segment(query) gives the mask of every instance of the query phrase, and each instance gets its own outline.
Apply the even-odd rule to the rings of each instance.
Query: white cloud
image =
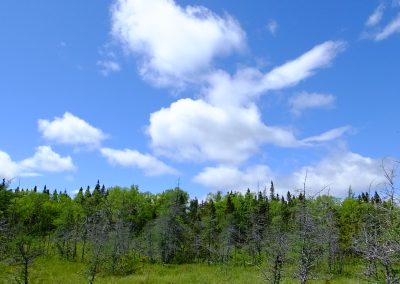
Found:
[[[306,185],[307,189],[310,194],[316,193],[325,188],[325,195],[327,191],[329,189],[330,194],[337,196],[344,196],[348,191],[350,185],[354,191],[367,191],[370,185],[377,186],[381,185],[385,180],[381,166],[383,161],[369,157],[365,157],[359,154],[347,151],[340,151],[325,158],[313,165],[304,167],[296,171],[289,176],[283,178],[276,183],[278,189],[280,183],[283,188],[291,189],[302,189],[306,173],[307,177]]]
[[[275,36],[276,32],[278,28],[278,24],[277,21],[272,19],[272,20],[269,21],[267,25],[267,28],[270,33]]]
[[[400,14],[396,17],[388,24],[378,33],[374,36],[375,41],[379,41],[383,40],[396,33],[400,32]]]
[[[16,177],[18,173],[19,169],[18,164],[11,159],[11,158],[6,152],[0,151],[0,179],[4,178],[9,179]]]
[[[197,161],[214,161],[225,164],[237,164],[246,160],[258,151],[260,146],[264,144],[270,144],[282,147],[296,147],[307,145],[296,138],[292,130],[281,127],[265,125],[261,120],[261,116],[255,102],[258,95],[269,90],[291,86],[310,76],[319,68],[327,66],[343,46],[342,42],[325,42],[309,51],[298,58],[274,69],[265,75],[253,68],[241,69],[233,77],[223,71],[216,71],[208,76],[209,85],[203,89],[202,97],[196,100],[190,99],[180,99],[169,106],[151,114],[148,132],[151,139],[151,144],[156,153],[170,158]]]
[[[254,104],[247,107],[228,107],[224,108],[212,105],[202,100],[182,99],[174,103],[169,107],[151,114],[148,132],[151,138],[152,146],[156,153],[177,159],[197,161],[215,161],[229,164],[242,162],[258,151],[259,146],[264,143],[268,143],[284,147],[294,147],[300,144],[291,132],[278,127],[270,127],[263,124],[258,110]]]
[[[341,137],[347,132],[351,131],[353,129],[349,126],[345,126],[333,129],[332,129],[323,133],[319,135],[310,137],[302,140],[303,142],[308,143],[314,143],[331,141],[337,139]]]
[[[263,91],[280,89],[293,86],[313,75],[317,69],[323,68],[329,66],[333,60],[339,53],[343,51],[345,47],[345,43],[340,41],[327,41],[318,45],[294,60],[288,62],[272,70],[263,77],[261,86]]]
[[[34,156],[23,160],[18,162],[13,161],[7,153],[0,151],[0,178],[4,178],[9,179],[14,178],[17,176],[37,176],[44,172],[49,172],[53,173],[58,172],[75,171],[76,169],[70,156],[63,157],[53,151],[51,147],[47,146],[38,146],[34,155]]]
[[[209,87],[205,93],[205,96],[208,101],[216,105],[237,104],[245,104],[249,101],[253,101],[259,95],[269,91],[282,89],[294,86],[315,74],[316,70],[329,66],[337,55],[345,49],[345,43],[340,41],[327,41],[314,47],[300,56],[280,66],[279,66],[264,74],[254,68],[248,68],[240,69],[233,77],[221,70],[211,73],[208,78]]]
[[[232,190],[243,191],[249,188],[253,191],[259,189],[257,188],[263,189],[266,183],[271,180],[272,176],[270,169],[266,166],[260,165],[255,165],[257,166],[250,167],[242,171],[235,167],[222,166],[214,167],[207,167],[200,173],[193,178],[193,181],[198,183],[206,187],[210,188],[214,190]]]
[[[180,160],[187,160],[199,162],[210,161],[226,164],[238,164],[245,161],[259,151],[259,147],[264,144],[270,144],[280,147],[298,147],[307,146],[340,138],[350,127],[344,127],[333,129],[322,134],[301,140],[297,139],[292,130],[279,127],[265,125],[262,121],[257,107],[253,104],[243,107],[231,106],[223,107],[211,105],[202,100],[180,99],[169,107],[151,114],[148,132],[152,142],[152,147],[157,154]]]
[[[27,171],[52,172],[58,172],[71,171],[75,170],[75,166],[73,165],[72,158],[69,156],[65,157],[61,157],[59,154],[54,152],[51,147],[47,146],[40,146],[36,148],[36,152],[33,157],[24,160],[18,163],[19,165],[24,172]]]
[[[39,119],[38,122],[39,131],[40,131],[45,139],[52,142],[62,144],[78,146],[99,147],[101,143],[107,136],[101,130],[96,128],[92,126],[82,119],[73,115],[67,111],[62,117],[55,117],[53,121],[43,119]]]
[[[290,98],[289,101],[290,111],[295,115],[301,115],[302,112],[309,109],[322,108],[330,108],[334,107],[336,98],[332,95],[328,94],[324,94],[312,93],[302,92]]]
[[[203,6],[193,6],[181,7],[172,0],[117,0],[112,9],[112,34],[123,46],[126,51],[139,55],[142,62],[139,70],[143,76],[161,85],[174,85],[183,83],[194,75],[209,68],[213,60],[216,56],[229,54],[233,51],[242,49],[245,44],[245,34],[236,20],[229,16],[220,17]]]
[[[125,167],[131,167],[138,168],[144,171],[146,175],[153,176],[166,174],[170,174],[174,175],[178,174],[178,171],[168,166],[164,163],[156,158],[148,154],[143,154],[137,151],[128,149],[120,150],[113,149],[107,148],[101,148],[101,153],[106,159],[107,157],[108,162],[114,165],[119,165]]]
[[[119,63],[113,60],[99,60],[96,64],[100,67],[100,71],[103,76],[107,76],[111,73],[120,71],[121,69]]]
[[[312,195],[317,193],[326,194],[330,194],[336,196],[346,196],[350,185],[355,192],[368,190],[371,184],[374,190],[381,188],[385,180],[382,169],[382,161],[381,160],[363,156],[359,154],[343,150],[326,157],[312,165],[303,167],[289,174],[285,175],[270,171],[269,167],[265,165],[258,165],[249,167],[241,170],[236,167],[225,166],[207,167],[201,172],[193,178],[193,181],[213,190],[244,190],[248,188],[252,190],[263,189],[267,185],[270,180],[274,181],[276,193],[285,194],[288,190],[294,193],[302,189],[307,174],[306,186],[307,194]]]
[[[262,73],[256,69],[248,68],[239,70],[233,77],[225,71],[219,70],[214,72],[209,75],[207,79],[208,81],[208,85],[203,92],[203,95],[206,101],[216,106],[232,106],[239,107],[254,101],[259,94],[263,92],[263,88],[259,85],[262,77]]]
[[[385,7],[385,5],[384,4],[380,4],[369,17],[365,24],[368,27],[372,27],[377,25],[381,20],[382,19]]]
[[[384,40],[393,35],[400,32],[400,13],[398,13],[399,6],[400,0],[393,0],[391,1],[387,0],[381,2],[385,2],[380,4],[369,17],[365,23],[366,29],[361,36],[364,38],[371,39],[375,41],[380,41]],[[385,17],[385,10],[392,10],[387,12],[388,16],[394,12],[399,14],[390,20],[386,25],[380,25],[383,21]]]

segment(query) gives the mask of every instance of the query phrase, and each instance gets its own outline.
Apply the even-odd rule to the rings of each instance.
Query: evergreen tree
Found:
[[[270,200],[274,200],[275,198],[275,190],[273,181],[271,179],[270,194]]]

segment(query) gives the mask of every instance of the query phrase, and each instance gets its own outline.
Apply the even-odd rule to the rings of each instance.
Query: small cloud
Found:
[[[170,167],[161,161],[154,157],[148,154],[143,154],[135,150],[128,149],[120,150],[108,148],[102,148],[100,151],[103,156],[107,159],[110,164],[123,166],[124,167],[131,167],[138,168],[144,171],[146,175],[152,176],[156,176],[166,174],[178,175],[178,171]]]
[[[311,76],[319,69],[330,66],[333,60],[340,52],[344,51],[346,47],[346,43],[342,41],[327,41],[314,47],[310,50],[295,59],[273,69],[264,76],[262,82],[264,91],[281,89],[296,85],[297,84]]]
[[[121,70],[119,63],[113,60],[99,60],[96,64],[100,67],[100,71],[103,76],[107,76],[111,74],[111,73],[118,72]]]
[[[268,23],[267,26],[268,31],[274,36],[275,36],[278,28],[278,24],[276,20],[271,19]]]
[[[349,126],[345,126],[343,127],[335,128],[325,132],[319,135],[310,137],[303,140],[302,141],[306,143],[315,143],[325,142],[337,139],[341,137],[347,132],[351,131],[353,129]]]
[[[323,108],[325,109],[334,107],[336,99],[335,96],[328,94],[310,93],[306,92],[302,92],[294,96],[289,99],[289,104],[291,113],[297,116],[301,115],[305,110]]]
[[[19,167],[18,163],[12,160],[10,156],[6,152],[0,151],[0,179],[4,178],[9,179],[15,178],[19,173]]]
[[[388,3],[381,3],[373,12],[368,18],[365,24],[366,29],[361,33],[361,38],[373,40],[377,42],[384,40],[393,35],[400,32],[400,13],[398,13],[398,10],[400,6],[400,0],[393,0],[390,5],[390,1],[384,1]],[[389,15],[396,11],[398,14],[389,21],[384,25],[379,25],[384,21],[385,15]],[[391,10],[392,12],[389,11],[385,13],[385,10]]]
[[[77,117],[67,111],[62,117],[55,117],[52,121],[44,119],[38,119],[38,126],[39,130],[44,138],[49,141],[60,144],[71,145],[76,146],[99,147],[102,141],[107,138],[107,135],[100,130],[92,126],[81,118]]]
[[[72,158],[69,156],[65,157],[61,157],[59,154],[54,152],[50,146],[41,146],[36,148],[36,152],[33,157],[24,160],[19,163],[19,166],[25,171],[30,170],[28,171],[51,172],[56,172],[73,171],[77,168],[73,165]]]
[[[35,154],[31,157],[18,162],[19,161],[13,161],[7,153],[0,151],[0,178],[12,179],[17,176],[26,177],[31,177],[42,176],[42,173],[47,172],[55,173],[58,172],[66,172],[75,171],[76,169],[70,156],[63,157],[59,154],[53,151],[50,146],[41,146],[36,148]]]
[[[374,36],[374,40],[376,41],[380,41],[385,39],[394,34],[400,32],[400,14],[390,22],[378,33]]]
[[[244,191],[248,189],[255,190],[261,186],[263,188],[268,181],[272,179],[272,173],[268,166],[262,165],[254,165],[256,166],[249,167],[243,170],[232,166],[227,166],[207,167],[193,178],[193,181],[209,188],[216,190],[233,190]]]
[[[366,23],[364,24],[368,27],[372,27],[375,26],[380,22],[382,18],[384,13],[385,6],[384,4],[380,4],[369,17]]]

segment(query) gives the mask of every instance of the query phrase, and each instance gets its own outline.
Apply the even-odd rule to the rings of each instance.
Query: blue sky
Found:
[[[1,35],[0,94],[1,102],[0,177],[14,180],[11,186],[55,188],[73,193],[81,186],[94,185],[98,179],[107,186],[138,184],[141,189],[157,192],[180,185],[193,196],[202,197],[217,190],[263,189],[273,179],[279,192],[300,188],[306,174],[309,191],[318,191],[323,188],[338,196],[345,195],[350,184],[355,191],[366,190],[372,182],[374,187],[381,187],[384,180],[381,166],[399,156],[399,121],[400,58],[398,54],[400,41],[400,1],[253,1],[251,5],[234,1],[117,0],[113,1],[23,1],[5,0],[0,3]]]

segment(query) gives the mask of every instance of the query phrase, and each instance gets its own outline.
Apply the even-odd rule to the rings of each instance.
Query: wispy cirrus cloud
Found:
[[[267,25],[267,29],[271,34],[271,35],[275,36],[278,28],[279,26],[277,21],[273,19],[272,19],[268,21]]]
[[[289,98],[289,105],[291,113],[297,116],[301,115],[306,110],[323,108],[325,109],[330,108],[334,108],[336,100],[335,96],[328,94],[302,92],[296,95]]]
[[[275,90],[293,86],[315,74],[316,70],[329,66],[337,55],[341,52],[345,50],[346,43],[342,41],[326,41],[314,47],[310,50],[295,59],[275,68],[264,76],[261,82],[261,86],[265,90]]]
[[[350,132],[353,128],[350,126],[344,126],[342,127],[334,128],[316,136],[309,137],[302,140],[302,142],[313,145],[315,143],[320,143],[335,140],[341,137],[346,133]]]
[[[384,1],[377,6],[373,12],[368,18],[365,24],[366,29],[363,32],[361,37],[366,38],[373,40],[377,42],[382,41],[386,39],[395,34],[400,32],[400,12],[399,10],[400,6],[397,0],[393,1]],[[395,16],[391,16],[396,12],[397,13]],[[386,20],[390,18],[389,22]]]
[[[382,19],[384,14],[385,6],[382,2],[373,12],[368,18],[368,19],[365,24],[368,27],[372,27],[377,25]]]
[[[398,16],[393,19],[379,32],[374,35],[375,42],[376,41],[381,41],[396,33],[399,33],[400,31],[400,13]]]
[[[111,74],[112,73],[119,72],[121,69],[120,65],[117,61],[113,60],[101,60],[97,61],[97,63],[98,67],[99,66],[101,74],[104,76],[107,76]]]

